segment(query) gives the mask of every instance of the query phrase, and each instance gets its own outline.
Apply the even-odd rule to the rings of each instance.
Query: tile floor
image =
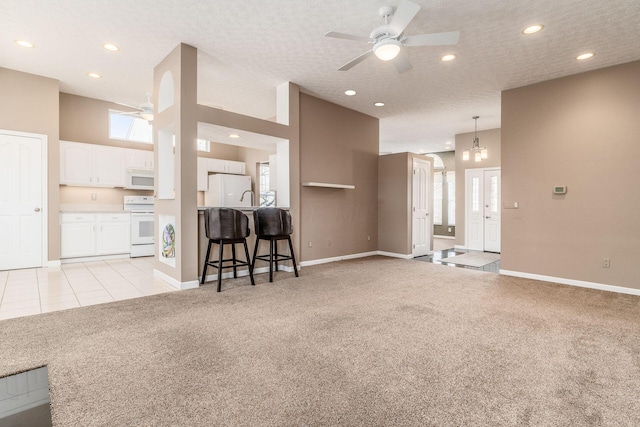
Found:
[[[0,320],[115,301],[174,291],[173,287],[153,277],[153,269],[152,258],[132,258],[65,264],[60,267],[0,271]]]
[[[450,239],[442,239],[434,237],[434,250],[433,254],[414,258],[416,260],[430,262],[454,267],[471,269],[499,273],[500,267],[500,260],[480,267],[475,267],[460,265],[453,263],[447,263],[446,258],[469,252],[464,250],[454,249],[455,241]]]

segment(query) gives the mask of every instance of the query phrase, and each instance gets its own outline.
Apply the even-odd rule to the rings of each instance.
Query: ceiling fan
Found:
[[[141,118],[149,122],[153,121],[154,116],[153,111],[154,104],[151,101],[151,95],[148,93],[146,93],[147,101],[141,104],[137,107],[126,104],[119,103],[119,104],[136,110],[138,111],[124,112],[118,113],[122,115],[127,115]]]
[[[427,34],[411,36],[405,36],[404,31],[420,9],[419,5],[407,0],[401,0],[395,12],[393,7],[385,6],[379,9],[379,14],[384,20],[384,25],[376,28],[371,32],[369,38],[361,36],[337,32],[328,32],[323,36],[372,43],[374,47],[342,66],[338,70],[347,71],[373,54],[383,61],[392,61],[395,67],[399,73],[403,73],[413,68],[411,64],[405,56],[400,53],[402,47],[421,46],[434,46],[453,45],[457,44],[460,35],[460,31]]]

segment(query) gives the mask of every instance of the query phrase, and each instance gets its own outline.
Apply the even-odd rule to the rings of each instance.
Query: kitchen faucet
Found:
[[[240,201],[242,202],[246,193],[249,192],[251,196],[251,206],[254,206],[254,192],[251,190],[245,190],[242,194]]]

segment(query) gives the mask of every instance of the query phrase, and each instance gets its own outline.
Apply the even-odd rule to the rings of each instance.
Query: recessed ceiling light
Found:
[[[36,46],[32,43],[28,41],[24,40],[15,40],[15,43],[20,46],[23,47],[28,48],[32,48]]]
[[[447,141],[446,140],[445,145],[451,145],[451,141]]]
[[[592,52],[588,52],[586,53],[581,54],[575,58],[578,60],[586,60],[591,58],[596,54]]]
[[[542,30],[545,27],[541,24],[535,24],[530,26],[529,26],[522,30],[522,34],[529,35],[534,34]]]
[[[379,107],[381,107],[385,105],[383,102],[376,102],[375,101],[374,106]]]
[[[446,54],[440,58],[441,61],[446,62],[451,61],[457,58],[457,55],[453,54]]]
[[[349,96],[351,96],[356,95],[356,91],[354,90],[346,90],[344,93]]]
[[[240,138],[240,135],[236,134],[229,134],[228,136],[231,138],[238,139],[236,138]]]
[[[95,79],[99,79],[103,77],[99,74],[94,72],[91,72],[87,74],[90,77]]]
[[[119,51],[119,47],[111,43],[105,43],[104,45],[103,43],[103,48],[110,51],[115,52]]]

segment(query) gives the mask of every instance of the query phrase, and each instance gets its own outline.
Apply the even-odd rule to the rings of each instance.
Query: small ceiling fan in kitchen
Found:
[[[425,46],[440,46],[457,44],[460,35],[458,31],[408,36],[404,34],[405,29],[416,15],[420,9],[419,5],[407,0],[401,0],[396,10],[390,6],[385,6],[379,9],[379,14],[384,20],[384,25],[376,28],[367,37],[331,31],[326,33],[324,37],[329,37],[369,43],[374,44],[372,48],[339,68],[340,71],[346,71],[373,55],[384,61],[392,61],[397,71],[403,73],[413,68],[410,62],[401,52],[404,47]]]
[[[149,122],[153,121],[154,116],[153,111],[154,104],[151,101],[151,95],[148,93],[146,93],[147,101],[141,104],[137,107],[126,104],[119,103],[120,105],[131,108],[138,111],[121,112],[118,114],[132,116],[141,118]]]

